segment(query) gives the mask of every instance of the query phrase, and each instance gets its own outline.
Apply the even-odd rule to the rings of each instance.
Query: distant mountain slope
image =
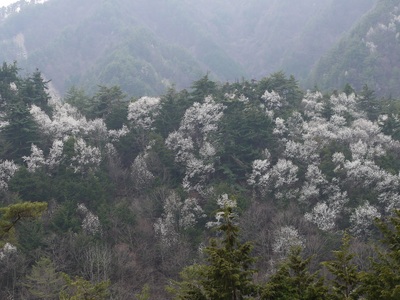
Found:
[[[364,17],[354,29],[345,37],[325,56],[320,61],[316,66],[310,78],[310,84],[317,84],[320,88],[325,89],[341,88],[348,82],[357,90],[361,89],[364,84],[366,84],[380,95],[385,96],[400,96],[400,0],[380,0],[374,10]]]
[[[210,10],[218,22],[222,40],[227,51],[243,65],[251,76],[259,78],[277,70],[281,70],[294,75],[300,79],[305,76],[316,61],[338,41],[342,34],[351,28],[363,14],[373,7],[377,0],[322,0],[318,1],[312,0],[297,1],[293,0],[278,0],[260,1],[256,0],[242,1],[234,1],[236,5],[229,5],[230,0],[216,1]],[[200,4],[207,8],[211,5],[209,0],[200,0]],[[222,5],[231,8],[223,9]]]
[[[231,81],[250,76],[257,79],[281,69],[296,76],[304,76],[317,59],[338,40],[340,36],[358,20],[377,0],[355,0],[350,3],[343,0],[305,0],[301,1],[287,0],[246,1],[240,0],[223,0],[219,1],[203,0],[194,1],[184,0],[116,0],[112,1],[86,0],[51,0],[41,5],[25,5],[18,14],[8,16],[0,25],[0,60],[12,61],[17,59],[19,66],[32,73],[38,67],[63,94],[71,85],[80,85],[93,92],[98,84],[110,85],[119,84],[129,95],[159,94],[172,84],[180,88],[187,88],[192,81],[209,71],[212,78],[222,81]]]

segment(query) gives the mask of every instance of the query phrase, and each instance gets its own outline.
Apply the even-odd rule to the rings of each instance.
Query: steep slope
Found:
[[[316,84],[323,89],[328,89],[341,88],[348,82],[357,90],[361,89],[364,84],[366,84],[380,95],[385,96],[400,96],[400,87],[398,83],[400,79],[400,1],[396,0],[390,1],[379,1],[374,10],[364,17],[356,27],[331,50],[330,53],[323,57],[316,66],[309,80],[310,84]]]
[[[244,1],[240,0],[227,1],[152,0],[80,1],[51,0],[41,5],[23,5],[19,13],[10,15],[0,24],[0,60],[12,61],[17,59],[19,66],[32,73],[38,67],[63,94],[72,85],[82,86],[93,92],[98,84],[109,85],[118,84],[130,95],[158,94],[172,84],[185,88],[195,79],[209,71],[212,78],[221,81],[231,81],[250,76],[257,79],[281,69],[287,73],[303,76],[319,57],[377,1],[375,0],[354,1],[312,0],[297,1],[291,0]],[[341,25],[330,26],[335,21]]]
[[[196,10],[201,12],[207,19],[206,27],[210,34],[217,36],[219,42],[229,55],[239,62],[253,78],[260,78],[272,72],[283,70],[287,73],[302,77],[307,74],[314,63],[338,41],[340,37],[356,23],[358,19],[374,6],[377,0],[357,0],[353,1],[339,0],[323,0],[319,1],[311,0],[296,1],[292,0],[273,0],[263,1],[251,0],[247,1],[237,0],[232,1],[226,0],[218,1],[200,0],[195,2]]]
[[[7,19],[1,30],[3,52],[1,59],[10,60],[17,59],[22,67],[31,72],[37,66],[53,80],[61,91],[72,84],[81,84],[92,89],[98,84],[120,84],[129,94],[138,95],[158,93],[174,82],[184,87],[209,69],[219,78],[230,79],[244,75],[238,66],[215,45],[213,50],[220,59],[214,59],[218,63],[224,60],[231,69],[220,72],[210,59],[197,59],[181,46],[155,35],[151,29],[151,19],[147,19],[147,23],[136,20],[135,15],[145,16],[145,13],[154,11],[166,14],[170,18],[163,18],[155,13],[153,17],[169,22],[175,21],[179,24],[183,24],[183,18],[170,12],[175,10],[174,1],[163,1],[160,8],[153,10],[155,2],[150,0],[149,5],[120,1],[84,1],[51,1],[40,6],[30,7]],[[190,36],[201,37],[196,28],[187,27],[185,34]],[[28,51],[23,55],[18,55],[21,43],[16,43],[17,35]],[[212,42],[203,37],[203,44],[212,45]],[[159,22],[158,26],[167,27]],[[143,11],[138,10],[142,7]]]

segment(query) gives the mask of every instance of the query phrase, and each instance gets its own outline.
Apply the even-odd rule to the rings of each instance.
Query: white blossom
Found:
[[[299,247],[304,248],[304,238],[299,234],[298,230],[291,226],[283,226],[274,232],[272,247],[272,251],[277,254],[285,256],[288,254],[293,247]]]
[[[209,228],[217,227],[221,225],[225,215],[225,211],[228,209],[233,209],[237,207],[237,205],[236,200],[228,198],[230,197],[226,194],[221,194],[217,199],[217,205],[218,205],[220,209],[215,215],[215,217],[216,221],[213,221],[207,222],[206,227]],[[229,216],[227,217],[234,220],[237,216],[236,212],[231,212]]]
[[[101,155],[100,151],[97,147],[93,147],[86,144],[86,143],[82,138],[78,138],[75,142],[74,146],[74,150],[75,154],[71,159],[71,167],[74,169],[75,173],[81,172],[84,173],[97,169],[100,164],[101,160]]]
[[[178,240],[179,236],[182,232],[182,231],[193,227],[197,222],[199,218],[204,217],[204,213],[202,209],[199,205],[197,199],[193,198],[188,198],[182,201],[182,200],[173,190],[165,200],[163,207],[164,211],[161,217],[154,224],[154,229],[156,233],[160,238],[163,246],[169,247],[174,245]]]
[[[274,111],[278,110],[284,106],[285,102],[279,94],[272,90],[270,93],[267,89],[262,96],[261,98],[266,109],[266,115],[273,119]]]
[[[25,156],[23,156],[23,160],[26,162],[28,171],[33,173],[34,172],[38,169],[46,165],[46,162],[43,153],[44,152],[35,145],[33,143],[31,146],[31,154],[29,157]]]
[[[297,175],[298,167],[289,160],[283,159],[279,159],[276,165],[270,166],[270,162],[267,158],[266,160],[255,160],[253,163],[253,169],[248,181],[249,184],[254,186],[259,189],[261,193],[265,196],[267,192],[275,191],[275,197],[278,199],[294,197],[297,190],[293,186],[298,180]]]
[[[132,176],[135,180],[135,184],[138,189],[140,189],[144,187],[146,187],[150,184],[151,184],[155,177],[148,169],[147,162],[148,153],[140,153],[135,159],[131,167],[131,174]]]
[[[0,162],[0,190],[7,190],[8,188],[8,183],[18,169],[19,167],[12,161],[5,160]]]
[[[277,135],[278,136],[284,136],[287,132],[288,130],[285,124],[285,120],[281,118],[277,117],[275,120],[275,126],[273,130],[273,134]]]
[[[0,261],[2,260],[13,253],[15,253],[17,250],[17,248],[13,245],[7,242],[0,250]]]
[[[217,200],[217,203],[220,208],[220,209],[224,209],[230,207],[228,208],[233,208],[237,207],[237,204],[235,200],[229,199],[229,198],[228,194],[223,194],[219,196]]]
[[[84,203],[79,203],[77,207],[77,211],[82,215],[83,215],[82,228],[85,233],[90,235],[94,235],[98,233],[101,233],[101,226],[99,218],[95,215],[86,207]]]
[[[169,135],[165,142],[168,148],[175,152],[175,161],[184,165],[186,169],[185,176],[183,180],[183,187],[187,190],[196,190],[200,193],[206,181],[210,174],[214,173],[214,163],[216,151],[213,142],[211,134],[218,129],[218,121],[222,118],[224,106],[215,102],[211,96],[205,98],[204,103],[195,102],[191,107],[187,109],[181,122],[179,129]]]
[[[46,163],[48,166],[50,170],[54,169],[59,166],[60,162],[61,163],[63,156],[63,154],[64,144],[62,140],[55,139],[57,140],[54,140],[51,148],[50,149],[49,154],[47,158]]]
[[[314,164],[308,165],[307,171],[305,177],[305,182],[302,187],[300,193],[299,201],[305,203],[309,202],[311,200],[317,200],[320,196],[320,189],[325,187],[329,183],[325,177],[322,173],[318,166]]]
[[[125,125],[123,125],[121,129],[115,130],[109,130],[108,133],[111,140],[111,141],[115,142],[119,140],[121,137],[126,136],[129,132],[129,130],[127,126]]]
[[[128,120],[130,120],[134,126],[147,130],[151,129],[151,127],[154,121],[154,118],[158,115],[160,107],[160,102],[161,104],[160,98],[150,97],[145,96],[140,98],[140,99],[129,104],[128,111]]]
[[[349,114],[354,117],[359,117],[362,115],[358,112],[357,108],[357,104],[356,97],[354,93],[347,95],[345,93],[341,93],[338,95],[332,95],[330,99],[330,103],[332,104],[332,109],[334,113],[341,116],[346,116],[344,115]]]
[[[306,213],[305,215],[305,219],[317,225],[318,228],[322,230],[327,231],[331,230],[335,227],[335,223],[337,216],[339,212],[334,208],[329,206],[326,202],[321,202],[323,203],[317,203],[317,204],[313,209],[311,213]]]
[[[364,204],[356,208],[350,217],[351,231],[354,235],[359,236],[364,234],[368,234],[375,218],[380,218],[381,216],[376,207],[370,205],[367,200]]]
[[[304,110],[304,114],[309,117],[313,117],[320,116],[323,110],[324,106],[322,102],[323,96],[320,92],[313,92],[307,91],[307,92],[302,101],[302,103]]]

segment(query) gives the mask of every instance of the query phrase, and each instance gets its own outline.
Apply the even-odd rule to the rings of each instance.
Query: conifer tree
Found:
[[[56,299],[60,290],[62,286],[62,279],[61,274],[57,272],[53,262],[49,258],[41,257],[32,267],[30,274],[26,276],[26,280],[23,284],[28,290],[31,295],[35,297],[35,299]]]
[[[47,209],[47,203],[41,202],[23,202],[10,205],[9,206],[0,208],[0,247],[4,243],[9,241],[13,242],[15,238],[15,226],[20,222],[24,220],[29,220],[34,219],[40,217],[43,212]]]
[[[167,289],[177,297],[174,299],[197,299],[232,300],[247,299],[257,294],[258,290],[257,285],[253,283],[252,276],[256,271],[251,267],[256,259],[251,256],[252,244],[248,242],[242,243],[239,238],[239,229],[234,220],[236,215],[233,210],[234,206],[232,200],[227,200],[223,205],[222,209],[217,214],[216,229],[222,232],[223,236],[221,239],[210,239],[210,245],[204,249],[207,264],[190,266],[181,273],[182,282],[175,282]]]
[[[396,210],[393,217],[390,218],[388,222],[381,220],[377,220],[377,225],[383,235],[382,244],[386,247],[383,249],[377,249],[377,259],[372,260],[371,268],[368,271],[361,273],[361,291],[365,299],[377,300],[381,299],[390,300],[400,299],[400,210]]]
[[[330,261],[327,261],[322,263],[329,271],[334,277],[329,283],[330,288],[330,292],[329,299],[340,300],[342,299],[347,300],[354,299],[358,299],[358,292],[357,288],[359,285],[360,279],[360,275],[357,267],[352,261],[355,255],[349,251],[350,245],[350,236],[346,232],[342,239],[342,245],[339,250],[333,251],[335,259]]]
[[[327,294],[326,289],[323,285],[323,281],[318,272],[314,273],[310,273],[309,268],[311,257],[303,259],[301,255],[301,247],[294,247],[288,257],[281,264],[275,274],[272,275],[262,291],[261,299],[266,300],[279,299],[286,300],[290,300],[294,299],[299,300],[309,300],[326,299]]]

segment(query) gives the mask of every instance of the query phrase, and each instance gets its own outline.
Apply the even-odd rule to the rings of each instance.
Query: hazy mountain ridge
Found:
[[[315,62],[339,37],[349,27],[374,4],[375,0],[351,2],[326,0],[320,1],[280,1],[270,0],[263,3],[256,1],[175,1],[129,1],[123,0],[111,1],[69,1],[53,0],[38,6],[30,6],[5,20],[0,28],[1,48],[0,59],[9,61],[18,60],[20,66],[30,72],[38,68],[51,79],[57,88],[64,92],[70,85],[81,85],[93,91],[97,84],[119,84],[131,95],[158,94],[174,82],[179,87],[188,87],[191,81],[208,72],[214,78],[221,81],[232,81],[245,77],[260,78],[270,73],[281,69],[290,74],[304,76]],[[26,60],[16,55],[14,39],[19,34],[23,35],[29,56]],[[341,23],[339,17],[330,18],[340,23],[331,33],[326,27],[324,15],[339,15],[347,20]]]
[[[398,84],[400,77],[400,1],[379,1],[375,9],[365,16],[351,32],[345,37],[326,55],[321,60],[316,66],[310,78],[310,83],[314,83],[323,89],[337,89],[343,87],[345,83],[349,83],[356,89],[360,89],[365,84],[382,96],[396,96],[400,95],[400,89]]]

